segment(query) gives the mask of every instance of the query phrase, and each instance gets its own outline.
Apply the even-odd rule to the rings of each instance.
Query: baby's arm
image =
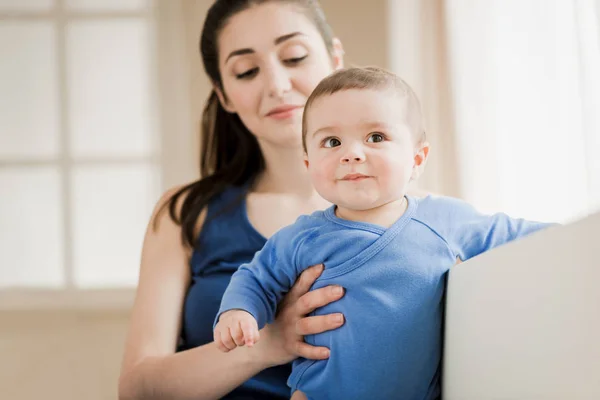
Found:
[[[446,199],[450,207],[448,215],[451,215],[444,237],[448,240],[450,245],[462,261],[466,260],[491,249],[523,237],[548,227],[553,224],[537,222],[518,218],[513,218],[503,213],[488,215],[479,212],[471,205],[460,200],[452,199]]]
[[[277,305],[294,283],[300,272],[296,267],[295,259],[298,240],[299,236],[298,229],[294,224],[280,231],[267,241],[263,249],[256,253],[252,261],[248,264],[244,264],[234,273],[222,299],[221,305],[215,321],[215,341],[221,342],[224,352],[243,344],[250,345],[255,343],[258,339],[258,330],[274,320]]]

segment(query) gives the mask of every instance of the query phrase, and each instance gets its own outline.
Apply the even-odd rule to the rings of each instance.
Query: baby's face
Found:
[[[352,89],[342,91],[317,99],[311,106],[307,116],[306,149],[306,163],[314,185],[316,189],[322,197],[340,207],[357,211],[371,209],[399,199],[405,194],[415,167],[415,156],[418,151],[416,140],[404,120],[405,102],[390,90],[364,90]]]

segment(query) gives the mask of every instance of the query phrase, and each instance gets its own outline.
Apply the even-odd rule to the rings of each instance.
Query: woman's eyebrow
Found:
[[[296,36],[300,35],[305,36],[302,32],[294,32],[284,35],[281,36],[275,39],[274,43],[277,45]]]
[[[231,58],[235,56],[243,55],[248,54],[252,54],[256,52],[251,48],[243,48],[241,49],[235,50],[231,52],[228,56],[225,61],[225,64]],[[282,43],[283,42],[299,35],[305,35],[301,32],[291,32],[293,33],[286,34],[279,37],[274,40],[274,44],[277,45]]]

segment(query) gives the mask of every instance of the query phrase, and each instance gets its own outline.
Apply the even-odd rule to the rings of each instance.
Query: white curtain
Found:
[[[504,211],[513,216],[539,220],[565,222],[585,215],[600,208],[600,55],[599,2],[595,0],[453,0],[426,2],[407,0],[390,0],[390,57],[392,69],[404,76],[416,87],[428,112],[432,142],[432,171],[424,188],[462,197],[486,212]]]

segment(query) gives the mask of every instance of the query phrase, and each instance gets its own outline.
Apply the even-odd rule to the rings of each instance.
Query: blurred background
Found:
[[[153,206],[164,189],[197,178],[200,113],[209,90],[198,52],[199,32],[211,0],[0,0],[0,399],[114,399],[123,342],[137,278],[142,239]],[[427,168],[418,185],[426,191],[463,198],[485,212],[504,211],[512,216],[566,223],[600,209],[600,0],[321,0],[329,22],[344,45],[347,65],[379,65],[397,72],[414,87],[423,103],[432,150]]]

